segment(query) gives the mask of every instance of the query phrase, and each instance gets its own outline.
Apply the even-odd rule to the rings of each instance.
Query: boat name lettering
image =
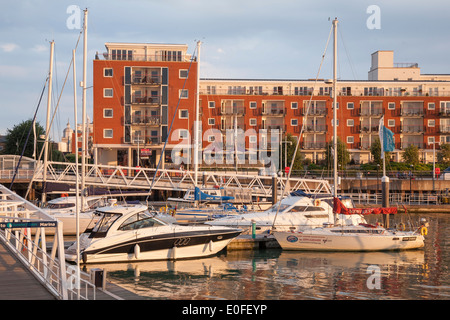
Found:
[[[175,240],[174,245],[177,246],[182,246],[186,245],[190,242],[190,238],[179,238]]]

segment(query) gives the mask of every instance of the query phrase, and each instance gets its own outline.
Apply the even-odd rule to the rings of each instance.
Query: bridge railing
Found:
[[[150,189],[185,191],[193,187],[195,182],[195,172],[187,170],[159,169],[155,177],[156,169],[152,168],[129,167],[88,164],[85,171],[85,181],[86,185],[123,188]],[[251,189],[254,196],[272,197],[273,178],[279,193],[286,185],[286,177],[274,177],[270,176],[242,174],[238,172],[205,171],[196,173],[198,184],[207,187],[218,186],[228,188],[236,188]],[[78,169],[79,177],[76,176],[76,163],[48,162],[47,167],[46,181],[50,182],[74,184],[81,179],[81,164]],[[308,193],[330,193],[331,189],[328,181],[310,178],[296,178],[290,178],[287,190],[293,191],[302,190]],[[44,181],[44,163],[39,163],[36,167],[34,181]]]

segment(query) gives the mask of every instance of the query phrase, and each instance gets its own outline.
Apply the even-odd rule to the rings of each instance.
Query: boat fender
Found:
[[[420,229],[420,234],[423,236],[427,235],[428,231],[427,227],[423,226],[421,226]]]
[[[317,199],[315,200],[314,201],[314,205],[316,206],[320,206],[320,201],[321,200]]]
[[[137,243],[134,247],[134,255],[136,259],[139,259],[140,255],[140,247]]]
[[[209,243],[209,249],[211,253],[213,250],[213,242],[211,239]]]

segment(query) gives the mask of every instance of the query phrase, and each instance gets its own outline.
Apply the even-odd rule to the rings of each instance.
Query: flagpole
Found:
[[[380,120],[379,130],[381,150],[381,156],[383,160],[383,176],[381,182],[382,180],[382,207],[387,208],[389,207],[389,182],[390,184],[389,178],[386,174],[385,155],[386,146],[384,146],[385,138],[384,134],[388,134],[385,130],[384,123],[384,115]],[[385,228],[389,228],[389,214],[384,214],[383,216],[384,224]]]

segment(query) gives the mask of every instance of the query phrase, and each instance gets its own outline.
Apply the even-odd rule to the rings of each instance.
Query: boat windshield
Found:
[[[134,214],[122,223],[122,225],[117,230],[126,231],[139,229],[146,228],[155,227],[164,225],[164,224],[157,220],[153,218],[153,216],[148,212],[139,212],[141,213]]]
[[[92,234],[97,234],[97,236],[104,234],[108,231],[111,226],[118,218],[122,216],[121,214],[113,214],[105,213],[95,226],[92,231]]]
[[[286,209],[292,205],[289,204],[281,204],[280,207],[279,212],[283,212]],[[275,205],[271,207],[271,211],[276,212],[278,210],[278,206],[280,205],[276,204]]]

